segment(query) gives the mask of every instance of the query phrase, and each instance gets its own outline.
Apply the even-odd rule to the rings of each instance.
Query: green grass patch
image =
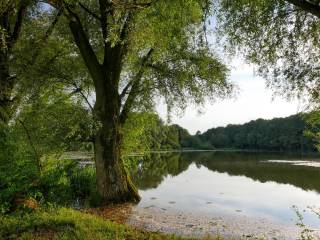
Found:
[[[84,239],[105,240],[148,240],[146,239],[155,240],[182,240],[183,238],[170,235],[166,235],[136,230],[127,226],[114,223],[93,215],[88,214],[67,208],[51,208],[44,210],[38,210],[31,213],[19,213],[8,215],[0,215],[0,239],[22,239],[26,240],[53,239],[69,239],[80,240]]]

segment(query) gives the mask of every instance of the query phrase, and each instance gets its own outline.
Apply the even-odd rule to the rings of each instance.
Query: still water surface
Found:
[[[307,208],[310,207],[320,207],[320,170],[319,165],[320,161],[318,156],[303,156],[291,154],[242,152],[206,152],[159,154],[151,156],[140,161],[138,166],[133,173],[134,180],[139,188],[142,199],[137,208],[141,209],[156,208],[166,212],[171,211],[199,214],[203,216],[219,216],[227,218],[241,218],[266,220],[280,226],[294,226],[297,219],[297,216],[291,207],[295,205],[303,215],[305,223],[313,228],[320,229],[320,219]]]

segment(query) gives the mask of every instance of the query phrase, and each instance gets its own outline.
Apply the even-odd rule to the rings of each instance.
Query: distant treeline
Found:
[[[189,134],[187,130],[177,125],[166,126],[162,124],[161,128],[165,128],[165,131],[161,131],[163,135],[162,141],[158,134],[154,140],[160,144],[153,147],[164,149],[180,148],[195,149],[211,149],[218,148],[258,150],[285,151],[296,151],[311,152],[316,151],[315,142],[311,137],[306,136],[305,132],[307,124],[302,115],[298,114],[283,118],[277,118],[270,120],[259,119],[240,125],[229,125],[225,127],[212,128],[201,134],[200,132],[193,136]]]

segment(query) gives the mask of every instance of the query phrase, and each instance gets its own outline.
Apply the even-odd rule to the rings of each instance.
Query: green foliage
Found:
[[[156,114],[147,112],[132,112],[129,117],[123,129],[124,137],[124,155],[136,153],[142,154],[151,149],[153,147],[149,144],[152,142],[150,132],[157,127],[157,123],[158,117]]]
[[[46,239],[74,239],[83,240],[92,239],[103,240],[128,239],[143,240],[147,239],[154,240],[178,240],[183,238],[173,236],[154,233],[150,233],[137,230],[128,227],[124,225],[120,225],[98,217],[66,208],[61,208],[51,207],[51,208],[40,210],[30,214],[17,214],[9,216],[4,216],[0,215],[0,239],[18,239],[35,240]]]
[[[14,133],[19,139],[21,147],[27,145],[32,146],[34,156],[40,158],[44,155],[55,154],[69,150],[79,150],[89,148],[94,124],[89,112],[80,103],[75,101],[72,95],[62,92],[61,93],[57,88],[56,91],[47,91],[43,93],[39,93],[38,97],[33,99],[32,103],[25,106],[19,114],[14,126]]]
[[[320,150],[320,122],[319,124],[320,116],[320,112],[318,111],[313,111],[309,113],[304,115],[304,120],[305,120],[307,124],[306,135],[307,136],[311,138],[316,142],[316,146],[318,151]]]
[[[32,198],[39,202],[50,202],[65,205],[72,205],[77,198],[82,204],[89,205],[97,205],[99,200],[96,193],[95,172],[93,168],[80,168],[76,162],[58,159],[57,155],[50,155],[42,156],[40,166],[37,158],[33,155],[31,150],[27,148],[29,145],[21,145],[19,141],[15,141],[12,137],[7,136],[5,143],[1,142],[0,149],[0,207],[1,213],[6,213],[16,209],[19,200],[24,200]]]
[[[191,147],[196,147],[196,145],[190,143],[195,141],[195,138],[189,134],[187,130],[183,128],[176,124],[172,125],[165,124],[161,118],[157,114],[148,112],[140,113],[136,112],[131,114],[123,130],[124,134],[124,146],[126,155],[135,154],[133,153],[143,154],[153,150],[174,150]]]
[[[190,136],[187,130],[175,124],[173,125],[168,125],[166,124],[157,116],[156,124],[155,124],[154,128],[150,129],[148,133],[146,133],[150,135],[150,140],[149,145],[151,150],[174,150],[179,149],[182,147],[181,143],[183,143],[184,139],[188,138]]]
[[[12,136],[11,129],[6,126],[2,126],[0,130],[0,136],[1,134],[0,143],[0,212],[3,213],[8,211],[11,209],[14,199],[26,196],[33,197],[37,196],[38,194],[37,186],[39,177],[39,169],[37,163],[32,156],[28,155],[25,151],[17,146],[15,140]]]
[[[150,7],[136,13],[135,21],[133,25],[134,32],[128,40],[132,51],[128,53],[128,60],[125,66],[125,73],[130,76],[134,76],[141,67],[141,55],[146,53],[150,49],[154,49],[150,57],[143,67],[143,75],[139,85],[139,91],[140,95],[135,99],[135,107],[138,108],[145,105],[153,107],[157,96],[164,98],[169,110],[175,108],[184,109],[188,104],[202,104],[205,100],[230,97],[233,91],[233,84],[227,80],[229,71],[222,61],[216,55],[212,49],[206,43],[203,28],[204,11],[202,7],[205,1],[192,1],[194,0],[182,1],[158,1]],[[129,80],[123,77],[122,84],[124,85]]]
[[[307,123],[303,120],[302,115],[295,115],[285,118],[279,118],[268,120],[259,119],[242,125],[228,125],[226,128],[222,127],[210,129],[199,136],[203,144],[211,145],[211,147],[220,148],[253,149],[258,150],[292,151],[303,151],[301,152],[315,151],[315,143],[311,138],[304,135],[304,134],[307,129]]]
[[[67,162],[59,161],[53,157],[47,157],[44,162],[40,178],[39,178],[41,183],[40,187],[45,199],[50,202],[55,202],[61,204],[72,200],[71,193],[69,177],[69,173],[73,165],[71,162]]]
[[[319,18],[284,0],[279,1],[275,0],[241,0],[237,1],[219,0],[216,7],[219,33],[227,50],[232,53],[239,52],[250,62],[257,66],[258,74],[264,77],[268,80],[268,84],[274,91],[282,96],[285,94],[289,97],[296,96],[303,96],[306,94],[314,100],[319,99],[319,64],[320,48],[319,41],[320,20]]]
[[[91,203],[95,204],[96,199],[96,189],[95,170],[91,167],[85,167],[81,168],[78,163],[74,161],[59,160],[52,158],[46,160],[40,179],[41,185],[40,187],[46,201],[59,204],[66,205],[72,205],[78,199],[79,202],[84,205],[90,205]]]
[[[186,1],[177,0],[171,1],[162,0],[153,2],[149,7],[134,8],[135,4],[144,4],[144,1],[136,2],[127,0],[126,4],[133,7],[132,12],[130,7],[127,8],[116,2],[112,6],[113,11],[108,12],[106,21],[108,26],[104,37],[100,35],[103,27],[97,19],[84,11],[77,3],[73,5],[74,11],[79,17],[90,41],[92,47],[101,64],[104,58],[105,43],[109,43],[115,52],[119,44],[127,47],[123,58],[123,69],[120,65],[121,75],[120,82],[115,86],[120,93],[126,85],[138,81],[132,106],[133,110],[146,111],[154,107],[158,95],[165,98],[167,104],[171,107],[185,108],[187,103],[200,104],[207,98],[212,99],[229,97],[233,90],[233,84],[228,81],[228,70],[224,63],[219,59],[211,48],[205,43],[204,20],[207,11],[205,7],[209,1],[190,0]],[[93,92],[94,84],[88,76],[87,71],[82,63],[80,54],[67,55],[66,50],[74,53],[76,47],[66,29],[68,29],[67,22],[62,21],[52,38],[51,36],[50,48],[44,48],[44,53],[51,49],[48,53],[50,56],[58,51],[61,63],[57,69],[53,64],[52,79],[68,82],[77,81],[79,86],[84,80]],[[99,4],[95,1],[86,1],[84,5],[97,14],[101,14]],[[120,39],[122,24],[128,20],[129,25],[128,32],[125,39]],[[152,56],[142,65],[142,59],[150,49],[153,49]],[[143,73],[139,79],[135,79],[139,72]],[[121,102],[124,106],[126,98]],[[42,62],[46,65],[46,58]],[[129,88],[128,94],[133,89]],[[68,76],[66,81],[64,76]],[[70,69],[68,71],[62,69]]]
[[[30,2],[23,20],[24,26],[12,52],[12,56],[9,60],[10,72],[16,80],[12,86],[15,90],[11,97],[15,98],[12,118],[13,132],[22,149],[37,163],[39,170],[43,170],[45,158],[67,150],[76,150],[88,148],[93,141],[97,130],[103,125],[109,126],[103,130],[123,129],[124,141],[116,136],[110,139],[118,145],[124,143],[123,151],[144,151],[152,144],[146,145],[142,144],[153,138],[152,132],[154,117],[148,114],[134,115],[134,111],[143,113],[154,108],[155,101],[159,96],[165,98],[169,108],[176,107],[184,108],[187,102],[201,104],[208,98],[226,97],[231,94],[232,86],[227,80],[228,70],[209,48],[204,40],[205,33],[202,29],[206,11],[204,7],[207,1],[192,0],[156,1],[151,4],[145,2],[127,1],[125,5],[115,1],[109,4],[105,1],[90,1],[82,2],[70,0],[66,1],[61,0],[62,9],[56,9],[56,1],[51,1],[52,8],[37,2]],[[49,175],[48,179],[42,178],[46,185],[50,185],[54,192],[59,188],[63,199],[70,194],[62,190],[68,188],[68,178],[62,172],[59,176],[52,170],[46,169],[44,173]],[[178,132],[172,127],[163,127],[164,131],[161,146],[165,148],[179,148]],[[151,48],[154,54],[146,61],[142,61]],[[131,112],[131,122],[123,126],[113,126],[123,124]],[[80,39],[69,34],[70,27],[73,33],[81,35]],[[105,11],[102,3],[106,3],[111,10]],[[45,193],[46,197],[51,199],[53,194]],[[57,185],[52,184],[51,180],[57,180]],[[112,119],[121,119],[114,123]],[[120,94],[124,88],[128,90]]]

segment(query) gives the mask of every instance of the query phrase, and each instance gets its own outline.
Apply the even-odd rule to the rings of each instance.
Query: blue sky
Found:
[[[199,115],[199,107],[193,106],[188,107],[183,115],[173,114],[170,121],[179,125],[189,130],[189,132],[193,134],[198,130],[202,132],[210,128],[220,126],[225,126],[229,124],[239,124],[260,118],[269,119],[277,117],[285,117],[300,112],[302,109],[302,104],[295,100],[289,102],[281,97],[274,97],[273,92],[265,87],[265,82],[263,78],[254,75],[254,67],[246,64],[240,59],[235,59],[229,65],[231,68],[231,73],[230,80],[237,84],[240,89],[238,96],[235,99],[221,100],[213,104],[208,101],[201,109],[202,113]],[[159,104],[157,109],[160,115],[164,119],[166,119],[166,108],[164,104]]]

